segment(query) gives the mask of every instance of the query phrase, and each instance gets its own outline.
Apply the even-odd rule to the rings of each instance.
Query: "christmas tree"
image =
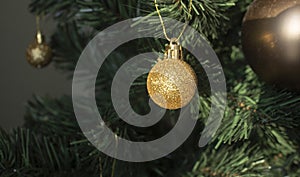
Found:
[[[300,176],[300,111],[300,96],[298,92],[268,84],[261,80],[248,65],[242,50],[242,39],[241,35],[243,18],[252,0],[239,1],[235,0],[166,0],[157,2],[161,15],[183,22],[187,22],[192,28],[200,33],[216,53],[222,65],[226,77],[227,93],[227,103],[223,118],[219,128],[206,146],[200,148],[197,143],[207,123],[213,101],[210,85],[203,67],[192,54],[184,49],[184,59],[193,69],[197,75],[199,97],[197,97],[198,107],[187,110],[191,112],[197,112],[197,123],[191,135],[179,148],[163,157],[145,162],[129,162],[110,157],[95,147],[86,136],[89,132],[83,132],[76,118],[72,96],[65,96],[61,98],[37,97],[28,102],[24,126],[14,130],[11,134],[0,130],[0,176],[5,177],[17,176],[22,177],[59,176],[106,177],[201,177],[217,176],[221,177],[242,176],[272,176],[276,177],[287,176],[296,177]],[[72,78],[82,52],[88,44],[99,32],[116,23],[130,19],[137,25],[153,17],[159,20],[154,2],[147,0],[88,0],[66,0],[62,1],[52,0],[32,0],[29,8],[31,13],[52,18],[57,22],[57,29],[51,40],[54,64],[59,69],[69,72]],[[111,88],[113,79],[118,70],[128,59],[140,54],[153,51],[163,53],[165,44],[169,41],[162,39],[145,38],[130,41],[120,46],[109,54],[99,71],[95,86],[95,93],[98,110],[106,124],[115,134],[128,140],[145,142],[154,140],[168,133],[175,125],[180,114],[179,110],[166,110],[162,120],[155,125],[145,128],[133,126],[120,119],[114,108],[111,96]],[[144,115],[150,112],[147,89],[147,73],[137,78],[130,87],[129,98],[132,109],[139,114]],[[96,139],[95,141],[103,146],[113,142],[117,144],[118,138],[114,139]],[[155,23],[145,30],[162,29],[160,23]],[[186,36],[191,40],[196,38],[196,34],[192,33]],[[155,62],[151,60],[149,65],[154,66]],[[156,36],[163,36],[163,30]],[[189,11],[189,2],[193,3]],[[101,128],[89,131],[101,131]]]

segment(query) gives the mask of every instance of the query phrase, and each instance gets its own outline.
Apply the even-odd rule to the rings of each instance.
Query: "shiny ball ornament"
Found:
[[[35,40],[32,44],[30,44],[26,51],[26,56],[28,63],[34,67],[38,68],[42,68],[48,65],[51,61],[52,55],[52,51],[50,47],[44,42],[41,32],[38,32]]]
[[[158,105],[163,108],[173,110],[179,109],[187,105],[191,100],[195,94],[197,87],[197,78],[195,73],[189,64],[180,59],[182,55],[181,46],[177,45],[169,46],[166,51],[165,57],[163,60],[159,59],[157,63],[150,71],[147,80],[147,89],[151,99]]]
[[[272,84],[275,84],[280,87],[296,90],[300,90],[300,0],[255,0],[250,6],[243,20],[242,35],[243,52],[250,65],[257,74],[265,81]]]

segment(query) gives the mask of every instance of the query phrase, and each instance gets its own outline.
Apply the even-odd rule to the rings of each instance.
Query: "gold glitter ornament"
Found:
[[[39,68],[41,68],[47,66],[51,61],[52,55],[52,51],[50,47],[48,46],[44,40],[44,37],[41,32],[40,27],[40,16],[36,16],[36,32],[37,30],[36,36],[34,42],[29,45],[26,51],[26,56],[28,63],[34,67]]]
[[[43,37],[40,31],[38,31],[36,37],[35,41],[31,44],[29,46],[27,49],[26,53],[26,57],[29,64],[37,68],[41,68],[47,66],[51,61],[52,55],[52,51],[50,47],[44,42]]]
[[[150,96],[153,101],[158,105],[163,108],[173,110],[181,108],[187,105],[191,100],[195,94],[197,86],[197,79],[196,75],[191,66],[182,60],[182,49],[180,45],[175,41],[177,40],[172,39],[170,45],[167,45],[165,55],[163,60],[159,59],[156,65],[150,70],[147,80],[147,89]]]

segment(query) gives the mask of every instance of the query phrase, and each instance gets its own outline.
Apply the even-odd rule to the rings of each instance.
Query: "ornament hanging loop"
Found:
[[[158,15],[161,23],[162,29],[163,27],[163,32],[165,36],[166,39],[171,42],[173,39],[174,38],[169,38],[167,34],[167,32],[162,16],[159,9],[159,4],[158,6],[157,0],[154,0],[154,4]],[[188,25],[188,20],[187,20],[182,30],[179,35],[176,39],[176,42],[178,42],[178,41],[181,37],[185,31]],[[191,18],[190,15],[192,10],[193,0],[190,0],[189,2],[189,6],[188,11],[189,15],[188,19]]]
[[[166,46],[165,52],[164,59],[181,59],[179,60],[183,59],[183,54],[181,45],[179,45],[178,40],[177,38],[174,38],[170,39],[170,44]]]

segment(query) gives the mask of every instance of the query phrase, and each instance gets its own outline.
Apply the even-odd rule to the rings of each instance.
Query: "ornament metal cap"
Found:
[[[179,43],[178,43],[176,38],[172,38],[170,41],[170,44],[166,46],[165,52],[164,59],[183,59],[183,56],[181,44],[180,46]]]
[[[36,42],[39,44],[43,44],[44,42],[44,37],[40,30],[38,30],[36,36]]]

